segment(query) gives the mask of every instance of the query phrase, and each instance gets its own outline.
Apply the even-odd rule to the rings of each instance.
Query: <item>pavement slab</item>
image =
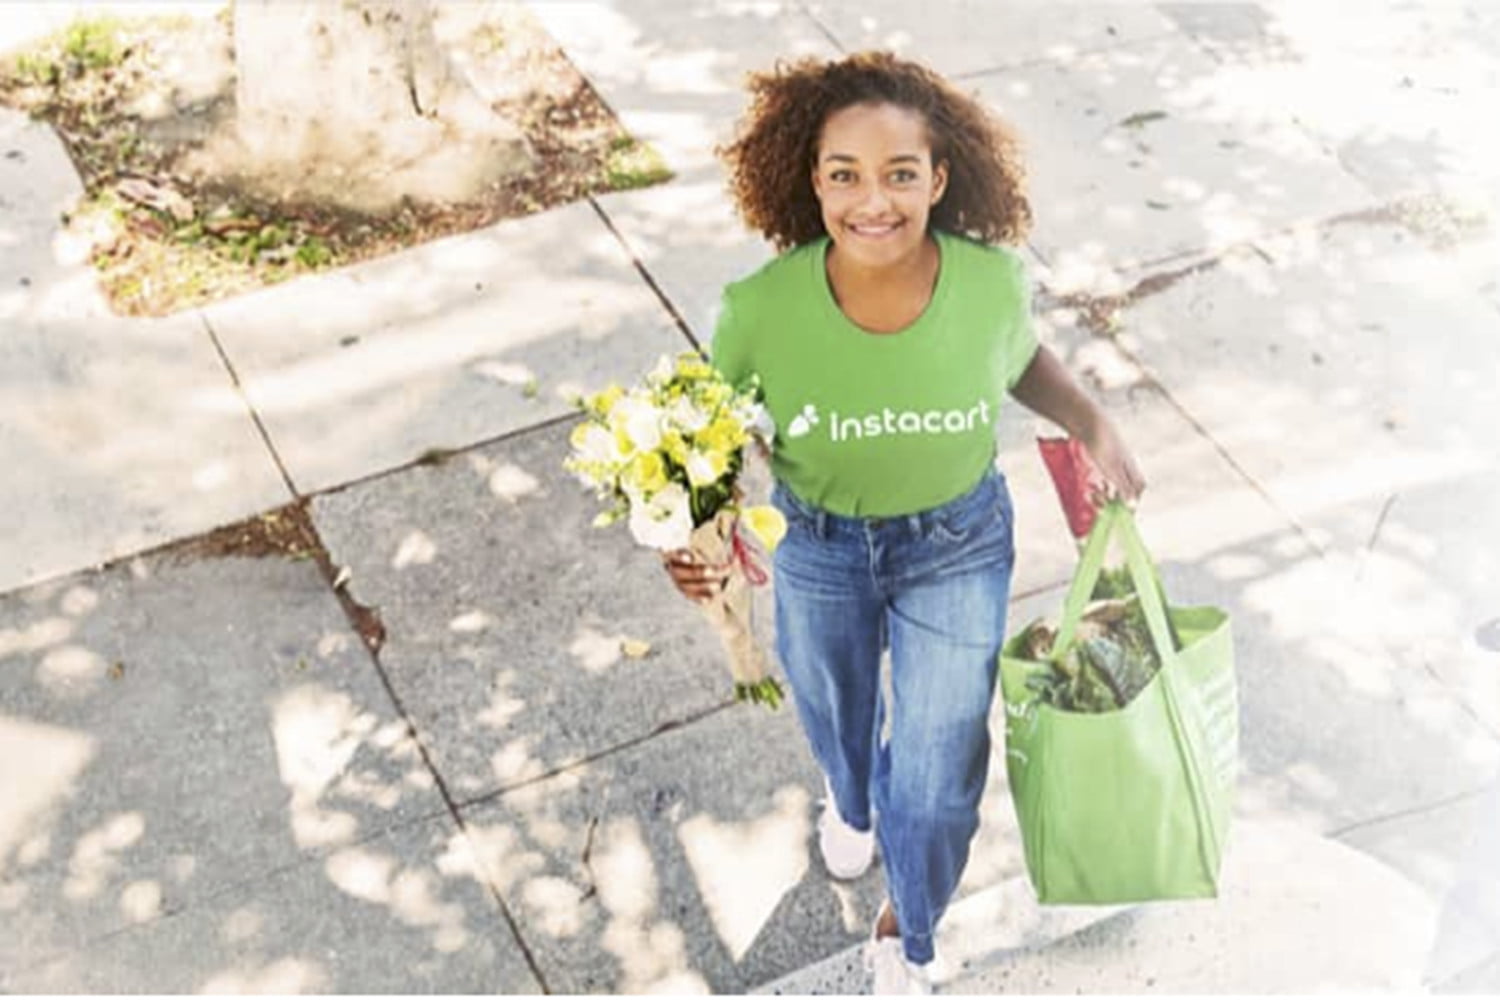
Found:
[[[1434,905],[1422,892],[1390,868],[1361,853],[1289,825],[1239,821],[1231,831],[1217,900],[1151,904],[1130,908],[1064,939],[1031,949],[994,952],[991,965],[943,985],[943,992],[955,995],[1114,993],[1121,994],[1416,992],[1434,929]]]
[[[863,939],[881,898],[881,876],[874,870],[852,883],[834,883],[814,858],[819,779],[792,711],[736,705],[651,740],[462,810],[478,851],[553,993],[742,992]]]
[[[839,53],[816,23],[794,5],[773,3],[715,4],[697,0],[675,0],[651,5],[566,2],[534,3],[531,8],[631,133],[652,144],[675,174],[672,182],[654,187],[599,196],[599,206],[696,337],[704,346],[710,341],[723,285],[754,270],[772,256],[771,247],[738,220],[713,148],[732,139],[736,122],[746,105],[745,74],[771,68],[777,60],[809,55],[831,58]]]
[[[70,954],[0,979],[7,992],[31,993],[242,994],[533,994],[540,991],[494,897],[479,876],[471,849],[450,818],[445,816],[393,829],[237,885],[185,909],[129,927]]]
[[[621,371],[645,370],[659,353],[683,350],[687,342],[590,203],[581,203],[412,248],[386,257],[299,280],[208,307],[201,311],[222,346],[297,489],[306,495],[405,465],[435,449],[456,450],[570,413],[569,394],[601,384]]]
[[[1370,539],[1385,501],[1394,493],[1487,474],[1500,459],[1492,430],[1494,409],[1490,387],[1500,383],[1500,340],[1494,337],[1495,314],[1406,230],[1389,222],[1351,223],[1301,231],[1224,255],[1210,268],[1179,277],[1129,307],[1121,316],[1120,341],[1287,515],[1304,522],[1324,511],[1356,503],[1364,510],[1355,538]],[[1245,318],[1255,317],[1252,337]]]
[[[1014,878],[955,903],[940,928],[933,977],[939,994],[956,995],[1260,993],[1415,989],[1433,932],[1434,904],[1397,872],[1354,850],[1292,826],[1237,819],[1224,857],[1218,899],[1121,906],[1040,906],[1026,878]],[[756,993],[788,995],[845,995],[868,992],[871,980],[857,946],[757,989]]]
[[[400,822],[442,813],[444,807],[418,751],[359,640],[312,562],[223,558],[205,561],[163,554],[0,597],[0,781],[7,805],[0,813],[0,907],[9,931],[0,938],[0,968],[16,972],[59,954],[75,952],[136,924],[196,906],[233,888],[357,842]]]
[[[1030,243],[1052,268],[1049,283],[1058,291],[1106,287],[1120,271],[1229,245],[1297,223],[1369,206],[1373,197],[1283,110],[1242,107],[1222,67],[1185,38],[1171,35],[975,77],[965,81],[1019,134],[1026,159],[1035,224]]]
[[[568,765],[720,705],[732,692],[720,644],[696,608],[675,594],[655,552],[637,546],[623,524],[600,530],[589,527],[601,505],[563,466],[570,426],[560,425],[513,437],[434,466],[421,466],[315,499],[310,510],[333,561],[353,572],[347,591],[359,602],[378,609],[388,635],[379,657],[454,798],[465,802]],[[644,640],[652,647],[645,657],[633,660],[620,650],[625,638]]]
[[[0,319],[10,323],[48,319],[74,319],[109,315],[87,256],[87,247],[65,229],[63,220],[85,193],[82,184],[60,139],[52,128],[15,109],[0,107]]]
[[[15,324],[0,341],[0,461],[8,471],[0,481],[0,505],[11,511],[12,529],[0,554],[0,593],[204,532],[284,504],[293,497],[198,317],[185,314],[163,320],[98,319]]]
[[[1282,625],[1329,642],[1346,640],[1445,681],[1492,733],[1500,734],[1500,673],[1480,637],[1500,612],[1491,597],[1500,567],[1491,549],[1473,542],[1500,533],[1491,497],[1500,485],[1500,452],[1494,444],[1491,386],[1500,380],[1500,353],[1494,314],[1449,267],[1404,228],[1388,222],[1351,222],[1228,254],[1213,267],[1183,276],[1125,309],[1119,341],[1145,368],[1308,543],[1328,558],[1302,571],[1304,599],[1293,599],[1277,616]],[[1244,316],[1259,316],[1260,334],[1246,336]],[[1242,523],[1215,506],[1221,522]],[[1141,460],[1155,460],[1148,445]],[[1155,511],[1154,495],[1142,510]]]
[[[1472,715],[1500,739],[1500,600],[1495,597],[1500,578],[1500,554],[1477,540],[1500,538],[1500,512],[1493,499],[1500,488],[1500,462],[1484,470],[1427,483],[1401,484],[1385,497],[1372,529],[1367,504],[1352,502],[1323,511],[1308,520],[1309,530],[1327,541],[1332,592],[1344,598],[1337,603],[1338,629],[1378,639],[1396,658],[1441,680],[1461,698]],[[1336,606],[1326,601],[1321,610],[1332,610]]]
[[[1031,0],[1000,5],[977,0],[957,0],[925,8],[919,18],[913,18],[910,6],[897,0],[882,0],[853,4],[810,0],[805,8],[847,52],[881,48],[928,64],[949,77],[962,77],[1049,59],[1066,58],[1173,33],[1176,25],[1148,4],[1055,3]]]
[[[1424,983],[1437,988],[1473,968],[1500,956],[1500,846],[1492,835],[1500,821],[1500,774],[1485,789],[1436,806],[1355,828],[1340,835],[1339,840],[1378,858],[1419,884],[1431,898],[1441,901],[1436,938],[1424,968]]]
[[[1475,5],[1370,3],[1353,21],[1319,5],[1274,3],[1242,10],[1240,5],[1166,5],[1162,8],[1223,64],[1237,101],[1263,111],[1294,106],[1298,122],[1337,152],[1340,162],[1386,200],[1417,189],[1475,195],[1494,191],[1500,154],[1490,139],[1486,109],[1500,96],[1496,59],[1500,52],[1500,17]]]
[[[820,27],[796,3],[767,0],[727,3],[710,0],[666,0],[654,3],[583,2],[579,0],[548,0],[530,3],[530,9],[634,137],[651,143],[674,172],[701,180],[702,171],[715,165],[714,146],[732,137],[734,123],[746,105],[745,73],[770,69],[777,61],[811,55],[827,57],[839,54]]]

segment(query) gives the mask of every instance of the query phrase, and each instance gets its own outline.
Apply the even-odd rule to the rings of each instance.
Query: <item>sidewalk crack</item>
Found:
[[[198,309],[198,317],[208,337],[231,380],[235,391],[245,406],[286,487],[294,498],[300,500],[302,496],[295,485],[262,419],[246,393],[241,379],[204,311]]]

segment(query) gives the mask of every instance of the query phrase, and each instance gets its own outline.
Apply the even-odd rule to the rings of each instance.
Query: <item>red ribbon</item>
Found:
[[[738,561],[747,580],[753,586],[762,586],[769,582],[769,576],[760,562],[754,549],[744,541],[740,531],[739,523],[736,522],[731,535],[734,559]]]

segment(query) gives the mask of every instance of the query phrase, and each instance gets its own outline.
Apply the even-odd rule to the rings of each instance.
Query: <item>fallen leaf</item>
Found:
[[[622,638],[620,642],[621,653],[632,659],[642,659],[649,653],[652,647],[650,643],[643,640],[628,638]]]
[[[192,220],[196,214],[192,203],[183,195],[172,188],[155,184],[142,178],[131,177],[120,181],[115,187],[119,194],[131,201],[170,214],[177,222],[187,222]]]
[[[1121,120],[1118,124],[1123,127],[1130,128],[1137,128],[1147,123],[1166,118],[1168,113],[1158,110],[1152,110],[1135,113]]]
[[[125,665],[120,661],[115,661],[108,670],[108,676],[114,680],[119,680],[124,677],[125,669]]]

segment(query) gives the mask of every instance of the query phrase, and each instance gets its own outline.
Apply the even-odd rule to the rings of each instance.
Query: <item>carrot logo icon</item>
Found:
[[[788,438],[799,438],[809,433],[819,422],[819,417],[816,408],[813,404],[806,404],[802,411],[790,421],[786,433]]]

